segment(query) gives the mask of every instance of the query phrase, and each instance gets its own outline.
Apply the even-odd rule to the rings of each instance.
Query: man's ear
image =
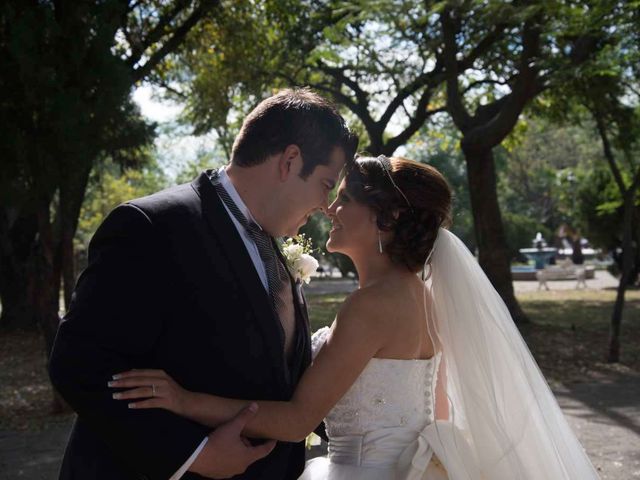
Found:
[[[301,169],[302,163],[302,157],[300,148],[296,144],[291,144],[286,147],[282,153],[279,160],[279,177],[281,181],[285,181],[293,173],[298,174]]]

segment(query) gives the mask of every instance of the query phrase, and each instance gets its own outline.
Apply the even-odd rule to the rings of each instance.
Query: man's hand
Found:
[[[255,414],[258,408],[257,404],[252,403],[226,424],[221,425],[209,435],[208,441],[189,469],[190,471],[209,478],[219,479],[228,478],[243,473],[250,464],[268,455],[275,448],[276,442],[272,440],[257,446],[252,446],[249,442],[241,433],[247,423]]]

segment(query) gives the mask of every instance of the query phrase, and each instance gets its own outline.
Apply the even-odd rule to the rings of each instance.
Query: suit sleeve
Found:
[[[134,205],[126,204],[115,209],[102,224],[92,239],[89,250],[89,265],[78,280],[69,311],[61,323],[49,363],[49,372],[52,383],[83,420],[100,436],[116,456],[133,470],[152,479],[167,479],[183,465],[209,432],[207,428],[164,410],[129,410],[126,402],[112,400],[113,391],[107,385],[113,374],[133,368],[149,368],[157,340],[163,329],[163,299],[167,298],[167,275],[161,267],[163,256],[167,254],[159,245],[160,239],[147,215]]]

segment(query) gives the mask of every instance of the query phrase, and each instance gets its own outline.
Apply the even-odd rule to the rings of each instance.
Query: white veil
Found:
[[[425,292],[430,292],[431,302],[424,301],[436,326],[430,329],[434,343],[441,352],[446,372],[446,392],[449,399],[449,421],[436,420],[430,442],[448,471],[450,480],[468,479],[475,480],[587,480],[600,478],[568,424],[543,376],[513,321],[506,306],[466,246],[453,234],[441,227],[430,259],[424,264],[427,275]]]

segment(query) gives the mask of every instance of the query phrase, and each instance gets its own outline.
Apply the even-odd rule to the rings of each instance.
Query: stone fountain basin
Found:
[[[537,281],[536,274],[537,269],[533,266],[511,266],[512,279],[515,281]],[[585,271],[586,279],[591,279],[595,278],[595,266],[589,265],[585,265]],[[575,281],[576,279],[575,275],[569,275],[561,279],[556,280],[558,281],[569,280]]]

